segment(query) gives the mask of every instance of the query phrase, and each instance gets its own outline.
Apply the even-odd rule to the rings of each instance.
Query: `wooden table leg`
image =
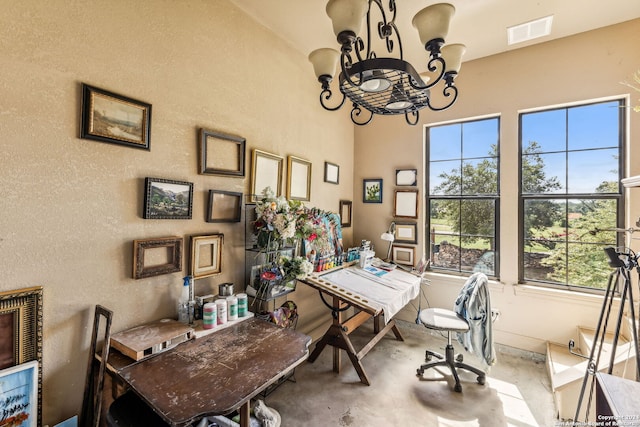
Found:
[[[239,411],[240,419],[240,427],[249,427],[250,425],[250,400],[241,406],[241,407]]]

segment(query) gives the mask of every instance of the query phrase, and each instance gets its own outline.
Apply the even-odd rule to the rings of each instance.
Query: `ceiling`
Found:
[[[467,61],[611,25],[640,17],[640,0],[449,0],[456,8],[447,39],[447,43],[463,43],[468,47],[462,61]],[[332,28],[332,24],[325,11],[327,0],[229,0],[263,25],[279,35],[306,56],[317,47],[332,47],[339,50]],[[420,73],[426,69],[425,52],[411,23],[412,18],[419,10],[436,2],[431,0],[398,0],[396,21],[402,41],[405,59],[414,65]],[[507,45],[507,27],[520,24],[553,14],[553,23],[550,35],[534,40],[510,46]],[[385,56],[385,51],[377,49],[378,57]],[[383,5],[388,6],[388,0],[383,0]]]

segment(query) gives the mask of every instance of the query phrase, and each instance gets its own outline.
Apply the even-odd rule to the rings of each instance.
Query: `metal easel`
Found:
[[[611,312],[615,294],[614,290],[617,283],[622,279],[622,289],[620,295],[620,302],[612,346],[612,350],[608,368],[608,374],[612,373],[618,341],[624,313],[625,304],[628,300],[630,317],[632,326],[633,344],[635,353],[636,369],[636,381],[640,379],[640,359],[638,353],[638,337],[630,272],[635,268],[640,276],[640,267],[638,263],[639,254],[637,255],[627,248],[619,251],[612,247],[608,247],[604,249],[609,259],[609,266],[616,269],[609,276],[607,287],[596,330],[592,347],[590,352],[588,365],[584,376],[575,414],[574,422],[578,421],[583,400],[590,378],[591,380],[589,390],[588,403],[585,416],[585,422],[588,418],[590,405],[592,401],[595,383],[593,379],[598,369],[608,323]],[[573,339],[569,343],[569,349],[572,354],[586,357],[572,351],[574,344]]]

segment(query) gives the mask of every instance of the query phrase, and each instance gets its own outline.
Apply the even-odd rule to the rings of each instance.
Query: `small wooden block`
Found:
[[[138,326],[112,335],[111,338],[111,346],[127,356],[137,361],[142,359],[150,355],[164,351],[173,347],[178,344],[194,338],[195,336],[194,329],[186,324],[170,319],[163,319],[158,321]]]

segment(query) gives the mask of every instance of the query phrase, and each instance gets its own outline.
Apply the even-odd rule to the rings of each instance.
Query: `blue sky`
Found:
[[[547,176],[556,176],[562,185],[559,193],[593,193],[602,181],[617,181],[618,161],[619,105],[617,101],[523,114],[521,125],[522,139],[525,145],[530,141],[536,141],[540,146]],[[488,156],[491,145],[497,143],[498,129],[498,119],[486,119],[459,125],[445,125],[432,128],[430,136],[430,161],[443,161],[431,163],[430,182],[432,188],[440,182],[438,174],[459,167],[460,156],[466,159]],[[503,145],[511,141],[500,141]],[[568,179],[566,173],[568,161]]]

